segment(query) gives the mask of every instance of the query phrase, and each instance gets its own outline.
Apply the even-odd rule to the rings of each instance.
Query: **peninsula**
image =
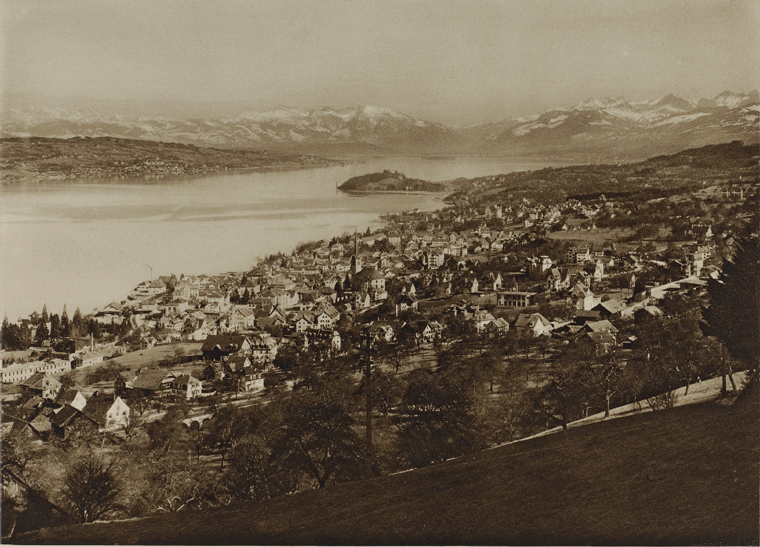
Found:
[[[48,182],[86,178],[90,180],[99,179],[123,179],[127,182],[139,182],[147,180],[246,170],[268,171],[273,170],[288,170],[345,164],[345,160],[334,159],[311,155],[271,153],[267,150],[244,150],[201,147],[189,144],[109,137],[93,137],[51,138],[37,137],[19,138],[14,137],[0,139],[3,155],[0,165],[1,183]]]

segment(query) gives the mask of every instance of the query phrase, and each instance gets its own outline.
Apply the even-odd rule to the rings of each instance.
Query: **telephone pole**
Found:
[[[373,359],[371,355],[368,355],[366,361],[365,378],[366,376],[366,467],[368,476],[372,476],[373,452],[372,425],[373,412],[372,395],[372,371]]]

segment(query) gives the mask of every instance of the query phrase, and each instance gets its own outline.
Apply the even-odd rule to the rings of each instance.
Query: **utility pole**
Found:
[[[366,380],[366,466],[367,476],[373,476],[372,466],[373,462],[373,450],[372,427],[373,410],[372,397],[372,375],[373,357],[368,354],[366,360],[365,376]]]

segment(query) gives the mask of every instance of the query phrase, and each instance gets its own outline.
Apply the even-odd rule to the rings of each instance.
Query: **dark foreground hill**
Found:
[[[154,544],[485,544],[758,544],[760,433],[758,426],[758,388],[753,384],[733,407],[708,403],[610,421],[509,445],[418,471],[358,483],[338,485],[292,497],[213,510],[123,522],[44,530],[15,539],[21,543]]]

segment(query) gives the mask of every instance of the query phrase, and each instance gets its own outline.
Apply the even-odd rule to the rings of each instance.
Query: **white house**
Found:
[[[538,313],[531,314],[520,314],[515,322],[515,328],[517,332],[521,334],[529,331],[533,336],[550,335],[552,327],[550,322],[542,315]]]
[[[171,393],[175,395],[184,396],[188,399],[198,398],[202,396],[202,382],[198,379],[190,375],[183,375],[173,379],[170,385]]]

